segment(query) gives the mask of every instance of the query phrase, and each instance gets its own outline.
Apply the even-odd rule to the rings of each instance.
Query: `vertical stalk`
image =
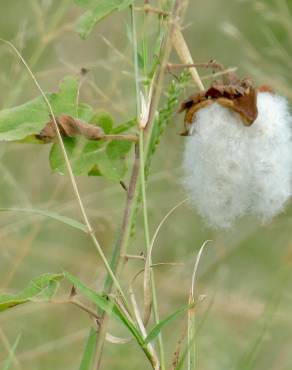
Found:
[[[129,241],[137,203],[138,199],[138,181],[140,169],[139,147],[136,143],[135,150],[135,157],[127,195],[126,202],[121,229],[117,240],[115,244],[111,262],[111,267],[114,272],[116,277],[119,278],[125,259],[127,248]],[[94,369],[99,369],[101,364],[101,359],[104,343],[108,322],[108,316],[104,311],[101,315],[99,330],[97,334],[97,343]],[[108,273],[104,286],[104,292],[108,294],[113,291],[113,281]]]
[[[141,160],[141,156],[140,149],[143,149],[143,158],[147,158],[149,154],[150,141],[152,133],[154,121],[154,116],[157,109],[161,93],[161,89],[171,49],[171,35],[177,22],[178,22],[181,5],[181,0],[174,0],[174,3],[171,15],[169,19],[165,37],[162,43],[160,54],[160,63],[155,74],[154,79],[153,89],[149,112],[147,125],[144,131],[140,130],[140,135],[139,146],[135,146],[135,157],[126,202],[122,225],[117,241],[114,248],[111,266],[112,270],[117,278],[120,276],[130,238],[131,231],[134,220],[140,192],[140,183],[139,178],[144,170],[140,165],[144,165],[144,160]],[[97,335],[97,344],[94,368],[96,370],[100,369],[102,353],[104,344],[108,321],[108,314],[102,313],[99,328]],[[141,105],[140,100],[138,72],[138,55],[134,50],[135,72],[135,80],[137,104],[137,118],[139,115]],[[107,294],[113,292],[113,285],[111,277],[108,275],[105,282],[104,290]],[[137,52],[136,29],[133,35],[134,48]],[[148,227],[147,216],[144,220],[146,230]],[[144,140],[140,140],[145,139],[145,149],[141,144]],[[154,305],[158,306],[155,300]]]
[[[143,212],[144,228],[145,238],[147,250],[147,254],[151,254],[150,247],[150,237],[147,207],[146,189],[145,172],[143,169],[141,172],[141,188],[142,200]],[[157,296],[155,280],[154,271],[150,268],[150,278],[153,309],[154,318],[156,325],[159,321],[159,314]],[[145,168],[144,157],[144,134],[142,129],[140,129],[139,139],[140,155],[140,167],[144,169]],[[158,337],[158,340],[160,356],[161,369],[165,370],[165,360],[164,347],[163,343],[162,334],[160,333]],[[150,260],[149,262],[152,266],[152,261],[150,256]]]

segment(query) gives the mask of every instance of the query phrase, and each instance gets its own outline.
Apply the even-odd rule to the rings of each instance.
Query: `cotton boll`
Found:
[[[185,175],[184,184],[189,194],[191,202],[195,205],[199,213],[211,226],[219,228],[225,228],[230,226],[236,218],[244,215],[248,209],[249,192],[247,179],[249,176],[249,164],[246,157],[247,139],[244,134],[245,128],[239,115],[226,108],[214,102],[213,104],[198,111],[196,115],[196,119],[192,126],[192,134],[187,139],[184,156],[184,171]]]
[[[252,126],[248,128],[247,132],[249,137],[249,156],[252,167],[251,175],[252,179],[251,212],[256,215],[264,222],[268,221],[282,210],[291,195],[292,147],[291,135],[292,121],[287,102],[284,98],[270,93],[259,93],[257,105],[258,107],[258,117]]]
[[[292,146],[291,131],[292,119],[285,99],[274,94],[260,92],[257,99],[258,116],[254,123],[248,127],[243,125],[241,118],[238,114],[227,108],[215,103],[201,109],[196,114],[195,120],[192,124],[190,132],[191,136],[187,137],[183,161],[184,173],[184,185],[189,195],[191,202],[210,226],[217,228],[226,228],[231,226],[235,220],[248,214],[253,214],[265,222],[269,220],[281,211],[291,195],[292,165]]]

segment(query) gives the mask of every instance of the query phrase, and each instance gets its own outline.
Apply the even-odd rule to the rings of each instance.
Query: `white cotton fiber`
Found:
[[[263,222],[270,220],[274,215],[280,212],[291,195],[292,167],[292,145],[291,132],[292,118],[289,112],[288,105],[284,98],[267,92],[260,92],[258,96],[258,116],[255,122],[249,127],[245,126],[237,113],[216,103],[201,109],[196,113],[196,117],[191,129],[191,136],[187,137],[184,155],[184,185],[189,195],[190,201],[209,225],[218,228],[229,228],[235,220],[248,214],[256,215]]]

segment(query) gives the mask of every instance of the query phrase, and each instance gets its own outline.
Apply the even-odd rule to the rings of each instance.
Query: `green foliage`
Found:
[[[49,112],[46,103],[42,97],[39,97],[22,105],[0,111],[0,140],[5,141],[9,141],[22,140],[31,135],[39,133],[44,127],[49,120]],[[75,116],[76,114],[76,101],[78,85],[78,81],[74,78],[69,76],[64,78],[60,85],[59,91],[56,93],[46,94],[49,100],[55,115],[63,113]]]
[[[26,288],[22,292],[15,294],[4,294],[0,295],[0,311],[4,311],[15,306],[26,303],[32,301],[49,301],[53,297],[57,290],[59,285],[59,281],[63,279],[64,275],[62,274],[58,274],[46,273],[32,280]]]
[[[82,137],[68,137],[63,139],[66,150],[71,163],[74,175],[103,176],[109,180],[118,181],[124,177],[127,171],[127,165],[125,159],[126,154],[131,150],[131,142],[113,142],[109,143],[102,141],[89,141]],[[25,142],[32,143],[43,143],[35,137],[43,129],[50,119],[48,108],[43,98],[39,97],[20,106],[0,111],[0,140]],[[96,111],[88,105],[83,103],[77,105],[78,88],[79,86],[78,79],[68,76],[61,82],[59,92],[47,94],[48,99],[55,115],[66,114],[75,117],[102,128],[105,134],[116,134],[121,133],[129,129],[135,124],[135,119],[114,128],[114,120],[109,113]],[[64,157],[60,147],[58,143],[54,143],[49,156],[51,168],[55,171],[62,174],[66,173],[66,167]]]
[[[143,338],[139,331],[133,323],[125,314],[120,308],[117,304],[111,301],[109,297],[101,294],[96,293],[96,292],[88,287],[77,278],[65,271],[65,277],[83,294],[100,309],[118,321],[124,324],[124,325],[132,334],[140,345],[143,347],[145,346]]]
[[[167,91],[167,99],[163,107],[159,110],[158,115],[154,122],[149,143],[145,157],[145,179],[147,180],[149,174],[152,158],[155,153],[158,146],[161,138],[167,126],[170,122],[177,108],[178,102],[180,97],[188,82],[190,78],[189,71],[182,73],[177,80],[173,80],[170,84]],[[131,229],[131,233],[133,234],[135,230],[135,223],[136,217],[133,217],[133,223]],[[141,195],[140,193],[138,202],[135,213],[137,213],[140,206],[141,200]]]
[[[79,370],[90,370],[94,360],[96,344],[96,331],[92,328],[91,328],[85,347],[80,365]]]
[[[177,109],[179,99],[188,82],[190,78],[189,71],[181,73],[178,80],[173,80],[170,85],[167,92],[167,99],[165,104],[159,111],[158,116],[154,122],[149,145],[149,148],[147,152],[147,156],[145,162],[145,175],[147,179],[147,175],[148,176],[152,158],[159,144],[161,136],[162,136],[167,126],[171,121],[174,114]]]
[[[94,114],[92,116],[89,120],[89,124],[93,124],[102,128],[105,134],[110,134],[112,131],[114,124],[113,118],[111,116],[108,112],[102,111],[101,112],[97,112]]]
[[[63,223],[67,225],[80,230],[84,232],[87,232],[87,226],[75,220],[65,216],[62,216],[55,212],[44,210],[37,209],[19,208],[0,208],[0,212],[10,212],[34,214],[41,215]]]
[[[127,164],[125,158],[126,154],[131,150],[132,144],[131,142],[121,141],[113,141],[107,144],[104,140],[96,141],[88,141],[81,137],[76,138],[64,138],[64,143],[74,174],[79,175],[102,176],[110,180],[117,181],[121,180],[125,175],[127,171]],[[66,167],[64,158],[59,145],[54,143],[50,153],[50,164],[52,169],[62,174],[66,173]],[[109,130],[109,126],[107,126],[107,130]],[[109,135],[112,132],[108,131]]]
[[[132,4],[133,0],[75,0],[75,3],[79,6],[85,7],[87,10],[79,19],[77,25],[77,32],[79,33],[80,37],[84,39],[88,37],[96,23],[103,19],[114,11],[120,11],[128,7]]]
[[[147,336],[145,340],[146,343],[148,343],[152,341],[158,336],[162,329],[163,328],[177,318],[182,314],[186,312],[188,309],[192,308],[192,305],[186,305],[174,312],[164,319],[158,322],[151,330]]]

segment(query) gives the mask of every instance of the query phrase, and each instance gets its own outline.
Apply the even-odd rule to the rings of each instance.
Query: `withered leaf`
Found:
[[[72,117],[66,114],[62,114],[55,118],[61,135],[63,137],[71,137],[82,136],[89,140],[99,140],[103,138],[104,134],[103,130],[99,127],[87,123],[81,120]],[[52,118],[44,128],[36,137],[46,143],[52,142],[56,141],[56,132],[54,122]]]

